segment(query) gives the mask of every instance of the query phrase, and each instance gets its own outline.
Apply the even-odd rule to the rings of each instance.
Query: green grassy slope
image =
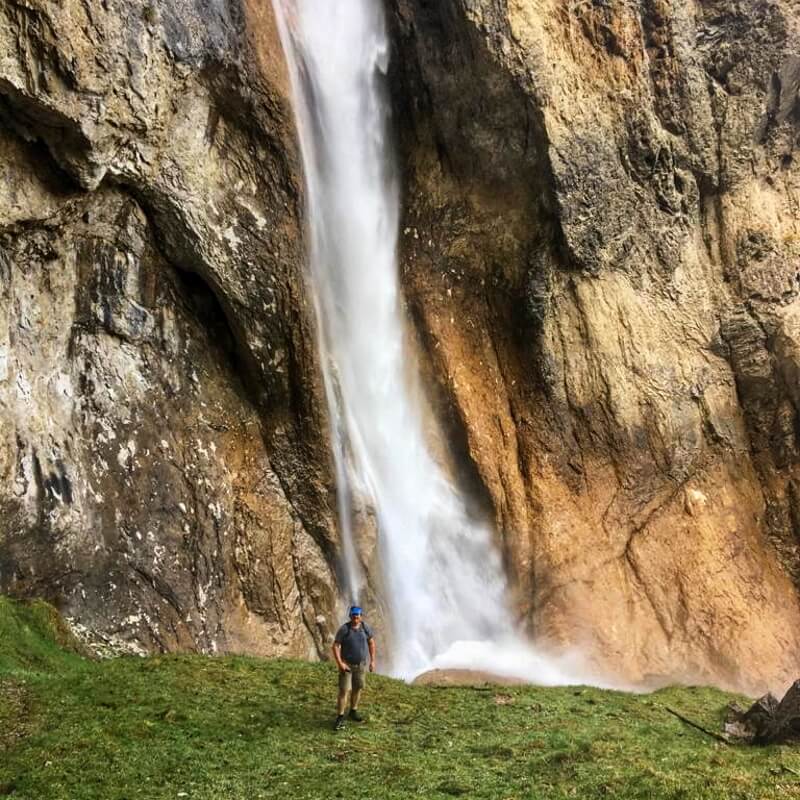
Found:
[[[67,663],[79,663],[74,652],[80,648],[53,607],[43,602],[35,602],[24,605],[18,604],[0,595],[0,674],[27,669],[44,671]]]
[[[59,649],[54,640],[62,631],[45,605],[25,609],[0,599],[0,797],[52,800],[167,798],[230,800],[264,798],[485,798],[800,798],[800,750],[787,747],[761,749],[726,747],[682,724],[663,709],[667,705],[716,730],[730,696],[712,689],[681,688],[640,696],[582,688],[416,688],[378,675],[371,678],[363,706],[369,721],[336,734],[330,729],[336,675],[331,665],[238,658],[176,656],[91,662]]]

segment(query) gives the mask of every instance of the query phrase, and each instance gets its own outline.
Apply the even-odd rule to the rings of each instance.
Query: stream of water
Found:
[[[370,0],[272,0],[290,73],[305,173],[310,283],[317,315],[320,351],[333,430],[347,600],[358,600],[365,583],[353,539],[352,500],[360,498],[375,510],[386,607],[393,628],[391,674],[407,678],[432,667],[469,667],[551,683],[565,681],[563,671],[539,656],[516,637],[506,603],[503,570],[488,528],[469,517],[463,500],[434,458],[426,439],[417,373],[408,347],[399,289],[396,252],[400,210],[398,181],[391,155],[386,81],[389,47],[382,3]]]

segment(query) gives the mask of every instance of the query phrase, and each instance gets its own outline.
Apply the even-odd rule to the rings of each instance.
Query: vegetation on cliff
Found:
[[[368,689],[368,721],[336,735],[330,728],[335,679],[330,665],[236,657],[174,656],[90,661],[62,647],[71,643],[56,615],[44,605],[20,606],[0,598],[0,796],[41,800],[60,798],[116,800],[139,798],[386,798],[595,798],[800,798],[800,752],[787,747],[755,748],[725,746],[677,721],[664,707],[677,708],[710,729],[718,729],[731,696],[709,688],[669,688],[650,695],[632,695],[580,687],[416,687],[376,675]]]

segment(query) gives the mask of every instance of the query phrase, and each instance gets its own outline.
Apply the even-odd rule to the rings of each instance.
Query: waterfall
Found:
[[[376,510],[385,599],[393,629],[392,674],[407,678],[432,666],[487,666],[495,672],[522,672],[538,681],[555,682],[562,677],[515,639],[506,602],[502,566],[488,529],[469,517],[464,502],[434,458],[427,443],[417,375],[407,343],[398,283],[396,249],[399,224],[399,186],[388,144],[388,106],[385,86],[389,48],[382,3],[372,0],[273,0],[292,85],[307,191],[309,282],[316,310],[322,366],[331,419],[348,600],[356,600],[364,585],[353,539],[351,509],[353,497],[362,497]]]

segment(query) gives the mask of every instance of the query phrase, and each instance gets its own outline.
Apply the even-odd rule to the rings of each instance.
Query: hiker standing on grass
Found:
[[[341,626],[336,635],[333,646],[333,653],[339,672],[339,683],[337,707],[337,715],[334,726],[334,730],[341,730],[345,724],[345,710],[347,706],[348,694],[350,692],[350,719],[357,722],[363,721],[363,717],[357,712],[362,691],[365,685],[366,671],[368,661],[370,673],[374,671],[376,647],[372,631],[362,620],[362,609],[357,606],[352,606],[349,613],[350,621]]]

